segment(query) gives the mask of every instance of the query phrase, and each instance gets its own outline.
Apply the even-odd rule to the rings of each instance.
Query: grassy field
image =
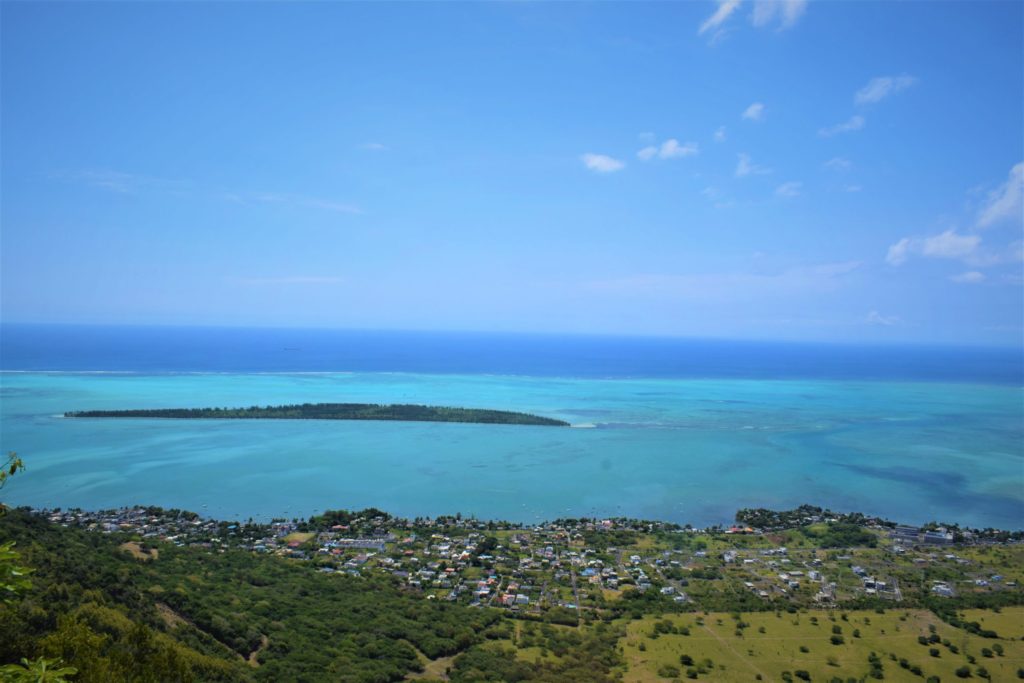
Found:
[[[740,622],[730,614],[688,615],[665,618],[679,631],[688,626],[691,635],[672,633],[653,636],[658,618],[650,617],[630,623],[622,647],[629,667],[623,680],[636,682],[671,680],[665,665],[677,666],[683,679],[688,667],[680,664],[680,656],[687,655],[707,670],[698,679],[727,681],[780,680],[784,671],[806,670],[813,681],[828,681],[835,677],[862,677],[870,671],[868,656],[873,651],[880,656],[886,681],[922,681],[935,674],[943,681],[960,680],[954,672],[961,666],[969,666],[974,680],[980,680],[976,667],[985,666],[994,681],[1017,680],[1017,669],[1024,665],[1024,642],[1003,638],[996,640],[974,636],[945,624],[930,612],[917,610],[889,610],[882,614],[868,611],[847,613],[844,621],[840,612],[760,613],[741,615]],[[1015,637],[1024,621],[1024,608],[1007,608],[1000,613],[971,611],[972,620],[985,616],[988,627]],[[930,637],[932,626],[936,635],[958,651],[940,643],[920,645],[918,636]],[[992,649],[996,643],[1003,647],[1004,655],[983,656],[982,648]],[[900,665],[901,658],[909,667],[920,666],[921,676]],[[843,643],[837,645],[830,643],[832,635],[842,635]],[[738,623],[750,624],[740,630],[743,635],[737,635]],[[976,664],[969,664],[967,656],[975,657]],[[937,658],[929,653],[932,648],[938,651]]]
[[[1004,608],[998,613],[991,610],[976,609],[972,610],[964,610],[962,614],[966,622],[979,622],[983,629],[988,629],[996,631],[1002,639],[1024,639],[1024,608]]]

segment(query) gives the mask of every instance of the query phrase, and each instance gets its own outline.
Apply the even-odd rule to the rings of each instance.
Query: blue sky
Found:
[[[1024,336],[1021,197],[1024,184],[1024,4],[1017,2],[727,2],[679,3],[308,3],[2,3],[1,300],[4,321],[247,325],[616,333],[745,338],[1020,345]]]

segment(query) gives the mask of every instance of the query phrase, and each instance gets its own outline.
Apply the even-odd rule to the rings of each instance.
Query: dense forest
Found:
[[[497,410],[430,406],[411,404],[307,403],[293,405],[238,408],[170,408],[115,410],[94,410],[66,412],[64,416],[70,418],[160,418],[183,419],[290,419],[414,421],[475,423],[550,426],[569,426],[569,422],[525,413]]]

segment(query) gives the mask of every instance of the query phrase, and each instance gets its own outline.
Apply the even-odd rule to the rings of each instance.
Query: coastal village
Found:
[[[534,526],[453,517],[400,519],[374,509],[360,513],[329,512],[309,520],[277,520],[267,524],[216,521],[188,512],[150,507],[137,507],[95,512],[76,510],[35,510],[53,523],[124,536],[123,549],[143,561],[158,560],[161,543],[204,548],[216,553],[234,547],[281,557],[323,573],[356,576],[382,572],[426,599],[501,609],[571,625],[624,605],[642,604],[647,611],[746,610],[828,607],[843,604],[921,604],[924,599],[1021,591],[1024,551],[1020,533],[966,531],[934,525],[922,528],[806,507],[790,512],[737,515],[763,523],[761,528],[742,522],[735,526],[698,529],[665,523],[622,519],[561,520]]]

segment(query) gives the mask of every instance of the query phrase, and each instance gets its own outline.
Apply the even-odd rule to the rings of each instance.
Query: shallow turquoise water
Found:
[[[3,493],[10,504],[95,508],[141,503],[191,509],[220,518],[304,516],[323,509],[374,506],[407,516],[455,513],[528,521],[567,516],[624,515],[702,524],[729,522],[738,507],[790,507],[806,502],[844,510],[859,510],[913,523],[937,519],[979,526],[1024,527],[1024,392],[1020,387],[972,384],[787,380],[565,379],[512,376],[363,373],[259,374],[96,374],[8,372],[0,375],[0,449],[20,452],[28,466]],[[578,429],[427,423],[264,421],[69,420],[58,417],[63,411],[102,408],[233,406],[307,401],[404,402],[520,410],[598,426]]]

